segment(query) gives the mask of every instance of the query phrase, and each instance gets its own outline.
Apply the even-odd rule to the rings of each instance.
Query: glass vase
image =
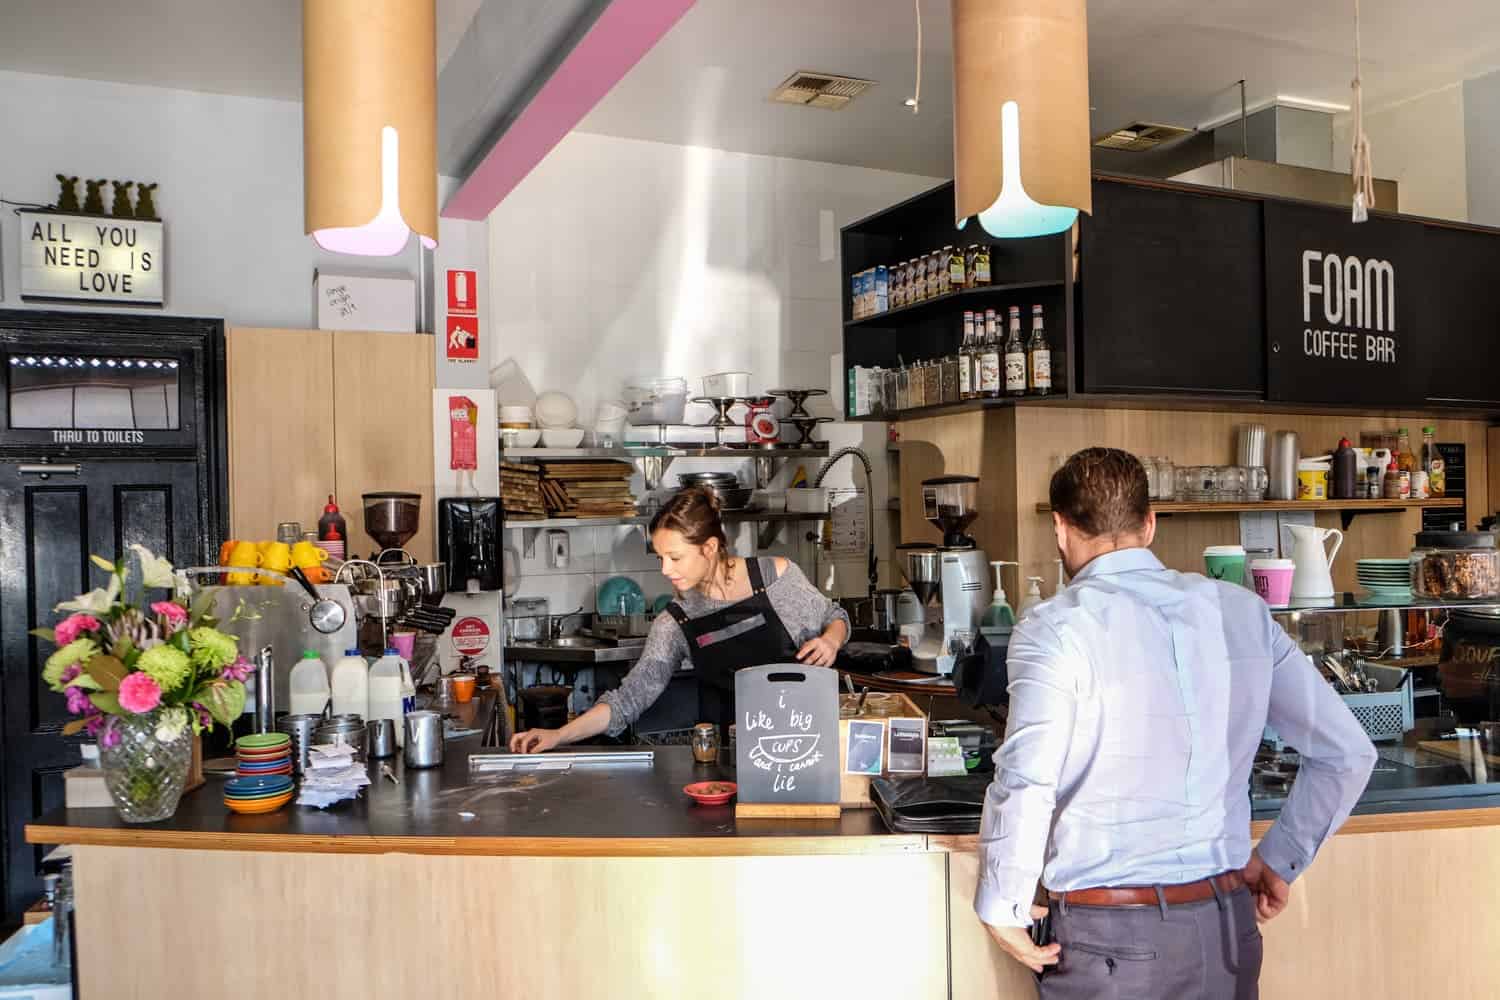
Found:
[[[192,758],[193,730],[180,709],[158,709],[146,714],[108,717],[100,736],[100,760],[108,789],[122,818],[128,823],[148,823],[170,818],[175,812],[184,789]]]

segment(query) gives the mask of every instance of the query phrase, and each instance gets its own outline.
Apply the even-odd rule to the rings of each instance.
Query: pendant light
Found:
[[[303,0],[303,89],[305,230],[327,251],[368,256],[390,256],[401,252],[414,230],[425,248],[436,247],[437,226],[435,0]]]
[[[990,236],[1005,238],[1040,236],[1069,229],[1080,211],[1091,212],[1091,195],[1086,0],[952,0],[954,63],[954,149],[956,222],[961,229],[972,216]]]

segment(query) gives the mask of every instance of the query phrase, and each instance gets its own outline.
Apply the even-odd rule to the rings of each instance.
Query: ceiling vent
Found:
[[[1146,151],[1190,133],[1194,130],[1172,125],[1137,122],[1114,131],[1095,140],[1093,144],[1096,148],[1133,152]]]
[[[793,104],[832,110],[841,110],[852,100],[874,85],[874,81],[807,71],[798,71],[782,83],[771,95],[772,100],[781,103]]]

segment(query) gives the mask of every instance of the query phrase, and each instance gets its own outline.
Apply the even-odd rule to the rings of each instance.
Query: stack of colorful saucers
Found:
[[[291,775],[293,771],[292,758],[292,744],[288,734],[277,732],[249,735],[239,738],[235,744],[238,763],[238,773],[242,776],[266,776]]]
[[[262,814],[276,811],[290,802],[294,794],[293,781],[289,775],[259,775],[235,777],[227,780],[224,791],[224,802],[232,812],[244,814]]]

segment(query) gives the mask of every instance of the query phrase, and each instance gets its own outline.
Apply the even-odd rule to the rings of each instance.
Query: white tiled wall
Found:
[[[842,350],[841,283],[837,228],[940,183],[941,179],[573,132],[561,142],[489,217],[492,359],[515,358],[538,392],[556,388],[574,396],[582,426],[590,426],[598,401],[617,397],[626,378],[679,374],[696,394],[702,374],[725,370],[749,370],[755,392],[786,385],[833,388],[830,359]],[[608,576],[622,573],[638,580],[649,600],[669,589],[639,529],[572,529],[572,559],[565,572],[547,567],[544,537],[532,558],[522,560],[521,596],[546,596],[554,613],[594,607],[594,588]],[[886,552],[884,432],[872,425],[825,426],[827,440],[862,444],[875,462],[878,551]],[[788,526],[770,553],[792,556],[820,586],[828,572],[803,537],[809,526]],[[856,561],[838,566],[838,591],[864,593],[864,567]],[[665,481],[698,468],[735,467],[736,463],[679,460],[669,468]],[[731,542],[740,554],[755,552],[752,528],[743,528]],[[864,485],[845,463],[829,479],[831,485]],[[809,404],[819,414],[836,415],[833,397]],[[748,462],[740,462],[742,482],[753,481]],[[508,543],[521,548],[520,531],[509,531]]]

